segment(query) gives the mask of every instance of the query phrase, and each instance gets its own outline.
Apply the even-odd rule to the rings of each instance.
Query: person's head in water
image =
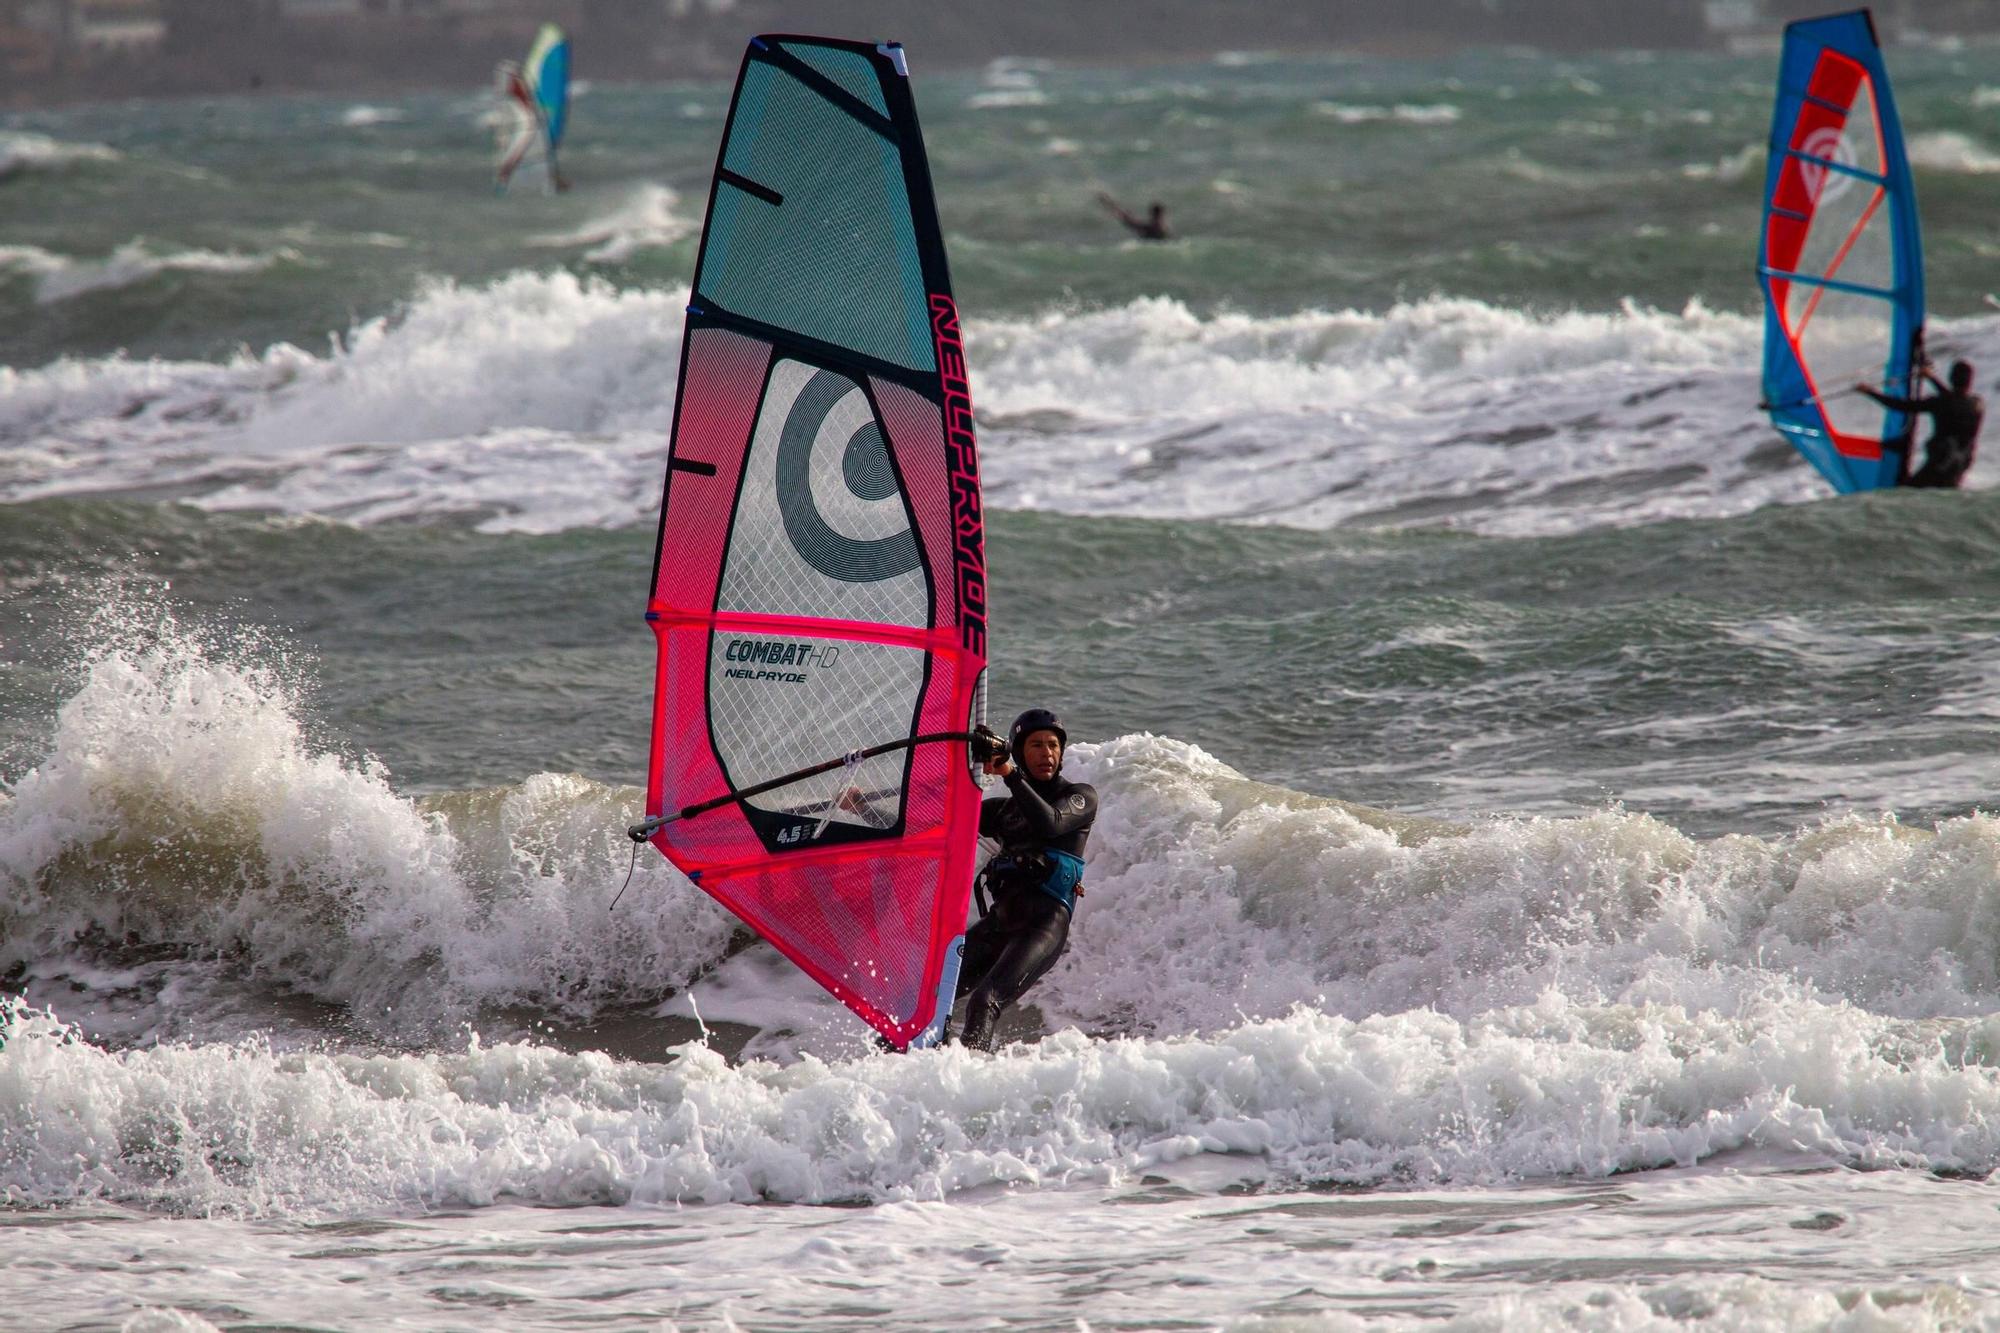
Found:
[[[1049,710],[1037,708],[1026,711],[1016,719],[1010,733],[1010,757],[1029,777],[1041,781],[1052,779],[1059,772],[1067,737],[1060,719]]]
[[[1949,370],[1949,383],[1955,391],[1962,393],[1969,391],[1973,383],[1974,367],[1963,359],[1954,361]]]

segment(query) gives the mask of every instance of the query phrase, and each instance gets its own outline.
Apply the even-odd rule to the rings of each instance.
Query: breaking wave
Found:
[[[969,325],[976,399],[986,425],[985,475],[992,504],[1090,514],[1247,519],[1302,526],[1448,524],[1494,533],[1543,533],[1737,512],[1821,494],[1820,486],[1774,442],[1755,406],[1756,319],[1706,308],[1533,312],[1436,297],[1381,311],[1307,311],[1285,316],[1199,315],[1177,300],[1155,299]],[[559,274],[513,276],[482,287],[433,283],[397,315],[363,322],[322,354],[283,344],[216,363],[69,358],[34,370],[0,369],[0,436],[14,451],[0,474],[0,499],[167,491],[213,508],[325,514],[359,523],[472,514],[489,531],[541,531],[650,523],[654,512],[685,298]],[[2000,324],[1977,320],[1939,327],[1937,339],[1980,354]],[[671,203],[654,199],[639,211],[671,218]],[[604,244],[620,247],[632,234],[612,227]]]

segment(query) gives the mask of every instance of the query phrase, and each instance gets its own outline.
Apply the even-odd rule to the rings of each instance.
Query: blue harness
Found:
[[[1000,884],[1028,885],[1054,898],[1069,912],[1073,913],[1077,887],[1081,883],[1086,866],[1081,857],[1046,847],[1032,857],[1019,858],[1005,854],[994,857],[985,868],[981,878]],[[1037,862],[1037,858],[1045,859],[1046,869]]]

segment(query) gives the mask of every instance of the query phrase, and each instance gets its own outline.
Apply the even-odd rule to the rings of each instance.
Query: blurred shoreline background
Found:
[[[500,59],[518,58],[542,21],[562,23],[575,43],[582,77],[612,81],[722,78],[735,68],[745,36],[759,31],[870,32],[905,42],[932,68],[977,65],[1001,56],[1127,64],[1227,51],[1353,51],[1387,56],[1434,55],[1469,46],[1524,46],[1553,51],[1624,49],[1741,49],[1775,43],[1784,21],[1840,7],[1839,0],[1652,0],[1641,6],[1599,0],[1401,0],[1017,0],[1005,6],[970,6],[900,0],[470,0],[0,0],[0,110],[122,99],[301,91],[389,92],[478,86]],[[1988,0],[1879,0],[1872,6],[1885,41],[1952,41],[2000,31],[2000,5]]]

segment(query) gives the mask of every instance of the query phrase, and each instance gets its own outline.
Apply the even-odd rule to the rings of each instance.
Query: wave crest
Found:
[[[343,1005],[363,1030],[435,1032],[494,1004],[529,1003],[552,1013],[663,995],[724,954],[733,930],[726,917],[657,858],[646,858],[617,914],[606,910],[630,848],[622,834],[636,794],[571,775],[543,774],[497,792],[418,802],[397,794],[377,761],[344,755],[309,736],[304,705],[271,646],[254,633],[192,633],[161,609],[142,607],[83,664],[81,686],[59,711],[48,757],[13,785],[0,809],[0,967],[49,968],[104,940],[233,961],[286,988]]]
[[[1169,298],[968,324],[969,359],[986,439],[982,469],[992,506],[1167,518],[1253,519],[1301,526],[1449,524],[1489,533],[1540,534],[1734,513],[1819,495],[1823,489],[1773,436],[1755,406],[1760,320],[1702,307],[1537,312],[1438,296],[1385,310],[1202,315]],[[366,321],[322,355],[282,345],[220,364],[68,360],[37,370],[0,369],[0,437],[19,450],[0,479],[0,498],[21,499],[94,491],[167,492],[208,507],[325,514],[356,522],[471,515],[490,532],[646,525],[656,516],[660,453],[671,425],[684,295],[628,290],[566,274],[517,274],[483,287],[430,285],[398,316]],[[1933,329],[1977,358],[2000,326],[1989,319]]]
[[[104,144],[61,141],[46,135],[23,131],[0,131],[0,182],[24,173],[64,171],[84,164],[120,161],[123,155]]]

